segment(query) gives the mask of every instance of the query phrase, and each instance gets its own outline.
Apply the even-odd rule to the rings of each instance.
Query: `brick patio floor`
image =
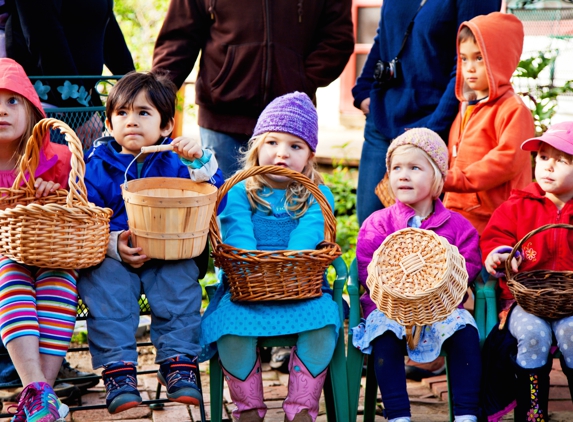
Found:
[[[152,410],[145,405],[112,416],[105,409],[89,410],[74,410],[65,420],[71,422],[102,422],[106,421],[141,422],[145,421],[164,422],[196,422],[201,420],[199,408],[175,403],[167,403],[163,410]],[[412,422],[448,422],[447,387],[445,376],[440,376],[418,382],[408,381],[408,389],[411,401],[412,415]],[[288,375],[272,370],[267,364],[263,364],[263,380],[265,395],[265,401],[269,409],[265,421],[270,422],[283,422],[282,402],[287,393]],[[550,421],[555,422],[573,421],[573,406],[570,397],[566,379],[559,367],[559,362],[555,361],[551,379],[552,386],[550,392]],[[155,375],[143,375],[137,380],[144,399],[153,398],[158,384]],[[99,385],[89,390],[82,397],[82,404],[100,404],[105,402],[104,386],[100,381]],[[207,420],[210,420],[208,362],[200,366],[206,406]],[[231,422],[230,413],[234,409],[225,385],[224,421]],[[323,399],[321,402],[321,409],[317,422],[326,422]],[[383,417],[379,406],[376,422],[387,421]],[[141,369],[155,369],[156,365],[142,365]],[[358,420],[362,420],[362,406],[360,406]],[[510,413],[503,421],[514,420]],[[363,402],[363,388],[360,402]],[[10,421],[0,418],[0,422]],[[71,358],[72,364],[78,364]]]

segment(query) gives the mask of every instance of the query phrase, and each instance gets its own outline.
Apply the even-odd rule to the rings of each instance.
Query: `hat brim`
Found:
[[[521,149],[527,151],[538,151],[542,142],[547,144],[553,147],[558,150],[566,153],[573,156],[573,144],[562,138],[561,137],[546,133],[542,136],[537,138],[532,138],[525,141],[521,144]]]

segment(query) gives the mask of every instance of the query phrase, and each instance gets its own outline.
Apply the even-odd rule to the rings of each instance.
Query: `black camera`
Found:
[[[377,82],[382,83],[386,83],[399,78],[401,73],[401,67],[400,62],[396,57],[392,61],[388,62],[380,60],[376,63],[374,71],[374,77]]]

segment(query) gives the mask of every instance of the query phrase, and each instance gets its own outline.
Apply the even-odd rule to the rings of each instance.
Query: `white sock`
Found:
[[[455,422],[476,422],[478,421],[477,416],[471,415],[462,415],[460,416],[455,416]]]

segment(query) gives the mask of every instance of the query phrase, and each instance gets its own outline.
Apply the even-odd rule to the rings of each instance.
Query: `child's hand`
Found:
[[[36,178],[34,186],[36,189],[36,198],[44,197],[54,192],[60,188],[60,184],[52,181],[45,181],[41,178]]]
[[[502,262],[504,264],[513,248],[508,246],[503,246],[495,249],[491,252],[486,259],[485,264],[486,269],[488,273],[498,278],[503,277],[505,273],[496,271],[496,269],[502,266]],[[521,255],[518,250],[511,262],[511,268],[513,272],[517,272],[518,268],[522,261]]]
[[[145,262],[151,260],[145,255],[139,255],[142,249],[140,247],[134,248],[130,247],[128,243],[130,235],[130,231],[126,230],[119,235],[118,240],[118,251],[122,261],[130,265],[134,268],[138,268],[142,266]]]
[[[189,138],[181,136],[174,139],[171,144],[174,148],[174,152],[187,159],[192,160],[198,158],[202,158],[203,154],[202,148],[198,142]]]

